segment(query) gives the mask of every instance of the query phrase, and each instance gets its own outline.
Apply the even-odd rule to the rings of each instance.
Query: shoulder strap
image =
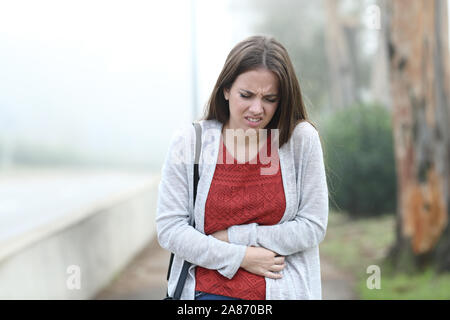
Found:
[[[193,184],[194,182],[193,191],[193,207],[195,207],[195,203],[197,192],[197,188],[199,177],[199,160],[201,151],[202,139],[202,130],[201,125],[197,122],[193,122],[196,132],[196,145],[195,152],[194,169],[194,173],[193,177],[194,179]],[[193,218],[192,216],[192,225],[195,226],[194,216]]]
[[[202,130],[201,125],[197,122],[192,122],[195,128],[196,134],[195,155],[194,159],[193,192],[193,208],[195,208],[195,203],[197,192],[197,188],[199,177],[199,171],[198,167],[200,154],[201,150],[201,142]],[[187,277],[187,273],[191,263],[184,261],[178,282],[174,294],[173,299],[179,300]],[[173,262],[174,255],[172,252],[171,255],[167,277],[167,281],[169,279],[171,267]],[[190,220],[191,226],[196,226],[193,215]]]

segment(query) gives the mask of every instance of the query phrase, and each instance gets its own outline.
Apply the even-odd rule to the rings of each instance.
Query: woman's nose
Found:
[[[252,103],[250,107],[250,111],[256,115],[258,115],[262,113],[263,112],[262,101],[261,103],[260,99],[255,99]]]

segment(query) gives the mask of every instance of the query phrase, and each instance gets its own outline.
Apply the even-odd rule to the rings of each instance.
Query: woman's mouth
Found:
[[[251,126],[257,126],[261,123],[262,119],[263,118],[255,118],[249,117],[245,117],[246,120],[248,125]]]

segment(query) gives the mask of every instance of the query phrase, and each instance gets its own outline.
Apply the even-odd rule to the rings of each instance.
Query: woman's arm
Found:
[[[266,248],[276,252],[282,255],[289,255],[298,252],[303,251],[318,245],[325,237],[328,218],[328,193],[322,149],[318,133],[315,129],[311,131],[309,139],[308,155],[305,159],[306,163],[304,169],[299,168],[302,179],[301,197],[299,206],[296,217],[292,220],[280,224],[268,226],[261,226],[255,223],[244,225],[238,225],[230,227],[227,232],[227,236],[230,243],[240,244],[250,246],[258,246]]]
[[[211,235],[207,236],[189,225],[189,196],[188,179],[193,161],[186,165],[186,157],[182,154],[189,151],[187,147],[190,142],[193,151],[193,126],[190,131],[177,133],[172,139],[166,159],[163,165],[161,179],[158,189],[158,194],[156,220],[157,237],[161,247],[174,253],[183,259],[203,267],[216,270],[226,277],[231,279],[239,268],[245,256],[247,247],[243,245],[231,244],[218,240]]]

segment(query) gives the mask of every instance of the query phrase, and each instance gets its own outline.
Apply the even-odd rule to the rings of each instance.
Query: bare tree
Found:
[[[450,270],[450,232],[448,224],[450,192],[450,76],[448,38],[447,0],[394,0],[388,2],[389,23],[388,30],[388,42],[390,65],[390,79],[393,108],[393,128],[398,187],[397,240],[389,255],[398,267],[404,269],[410,267],[422,267],[432,264],[437,266],[439,270]]]

